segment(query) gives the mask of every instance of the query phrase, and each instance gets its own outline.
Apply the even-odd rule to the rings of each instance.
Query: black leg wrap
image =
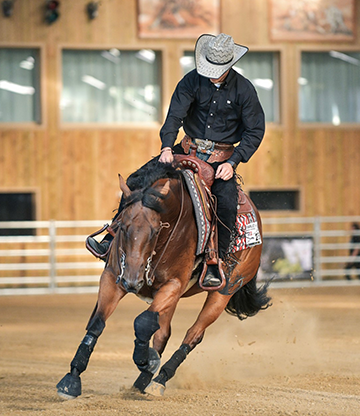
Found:
[[[75,373],[74,369],[76,369],[78,373],[77,375],[81,374],[82,372],[86,370],[89,360],[91,354],[94,348],[97,341],[97,337],[93,335],[88,332],[85,336],[80,345],[71,363],[72,374],[76,374]]]
[[[95,337],[98,338],[102,333],[105,327],[105,323],[103,319],[99,316],[95,316],[89,323],[86,329],[88,334],[90,333],[91,334]]]
[[[144,393],[145,389],[150,383],[152,379],[153,375],[152,373],[148,372],[141,372],[137,379],[136,380],[133,385],[134,388],[138,390],[142,393]]]
[[[173,377],[177,369],[184,360],[191,349],[189,345],[183,343],[180,347],[172,356],[161,368],[159,375],[154,379],[154,381],[163,385],[164,386],[167,381]]]
[[[143,342],[148,342],[153,334],[160,328],[159,321],[159,312],[144,311],[135,319],[134,324],[135,335],[137,339]]]
[[[149,355],[149,342],[142,342],[138,339],[136,339],[135,342],[135,346],[133,356],[133,360],[134,362],[137,366],[140,371],[145,371],[148,363]]]
[[[135,319],[134,324],[135,335],[136,337],[135,342],[135,346],[133,356],[133,360],[137,366],[140,371],[145,372],[149,371],[149,356],[150,350],[149,345],[149,341],[154,333],[161,327],[158,322],[159,318],[158,312],[144,311]]]

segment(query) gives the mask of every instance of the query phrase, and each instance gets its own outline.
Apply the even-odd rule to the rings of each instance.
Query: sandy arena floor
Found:
[[[146,308],[146,304],[131,295],[127,296],[110,319],[96,347],[87,370],[82,376],[83,395],[73,401],[63,401],[57,396],[55,386],[68,370],[70,362],[84,334],[84,328],[96,300],[96,295],[65,295],[10,297],[0,297],[0,415],[98,416],[117,415],[194,415],[198,416],[249,415],[319,415],[359,416],[360,409],[360,287],[341,288],[270,290],[274,306],[254,317],[241,322],[225,313],[206,333],[204,340],[188,357],[168,385],[164,397],[158,398],[132,393],[130,388],[138,373],[131,359],[134,338],[132,324],[134,317]],[[163,362],[178,348],[185,333],[196,317],[204,298],[202,294],[191,299],[182,300],[173,321],[173,334],[163,358]]]

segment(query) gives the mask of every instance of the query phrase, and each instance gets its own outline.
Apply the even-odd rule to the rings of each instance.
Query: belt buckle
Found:
[[[198,147],[198,150],[201,151],[205,152],[211,150],[213,146],[213,142],[207,139],[203,140],[204,139],[195,139],[195,142]]]

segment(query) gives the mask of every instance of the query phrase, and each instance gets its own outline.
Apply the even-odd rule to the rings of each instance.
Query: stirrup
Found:
[[[113,239],[110,243],[108,250],[103,254],[101,254],[95,251],[91,246],[89,242],[89,239],[94,237],[100,234],[106,230],[107,231],[113,236],[115,235],[114,231],[113,230],[109,225],[110,224],[105,224],[100,230],[96,231],[90,235],[86,238],[86,247],[90,252],[92,254],[97,258],[99,258],[103,260],[106,260],[112,246]]]
[[[225,287],[226,283],[226,277],[222,267],[222,261],[219,257],[216,267],[218,267],[219,274],[221,278],[221,284],[217,286],[209,287],[203,285],[204,279],[206,275],[208,269],[208,265],[205,261],[204,264],[203,269],[198,283],[201,289],[205,290],[206,291],[217,291],[221,290]],[[208,264],[211,265],[215,265],[213,264]]]

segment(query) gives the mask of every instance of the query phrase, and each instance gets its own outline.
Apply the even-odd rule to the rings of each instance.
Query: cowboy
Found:
[[[172,163],[174,153],[187,153],[190,145],[197,147],[196,155],[211,165],[215,171],[215,180],[211,190],[217,199],[219,258],[224,259],[230,247],[231,234],[235,224],[237,212],[237,192],[234,171],[239,163],[246,163],[258,148],[262,140],[265,129],[264,113],[252,83],[233,69],[233,65],[248,51],[247,47],[235,44],[231,36],[222,33],[217,36],[205,34],[198,38],[195,48],[195,57],[196,69],[186,74],[178,84],[172,96],[166,120],[160,131],[162,146],[159,162]],[[209,266],[202,286],[214,287],[222,284],[217,266]],[[180,127],[184,129],[186,135],[180,144],[174,146]]]
[[[231,235],[235,225],[237,210],[237,189],[234,171],[239,163],[246,163],[258,148],[262,140],[265,129],[264,114],[252,83],[234,70],[233,65],[248,51],[247,47],[235,44],[231,36],[222,33],[217,36],[205,34],[198,38],[195,48],[195,59],[196,69],[185,75],[175,88],[165,122],[160,131],[162,145],[159,163],[173,163],[173,154],[188,154],[190,146],[196,146],[196,155],[211,165],[215,171],[215,180],[211,190],[217,200],[219,257],[224,259],[230,247]],[[216,287],[221,285],[221,278],[217,266],[209,266],[203,282],[204,287]],[[91,245],[95,251],[101,253],[106,252],[111,237],[107,236],[101,244],[92,238]],[[181,143],[174,146],[180,127],[184,128],[185,136]]]

